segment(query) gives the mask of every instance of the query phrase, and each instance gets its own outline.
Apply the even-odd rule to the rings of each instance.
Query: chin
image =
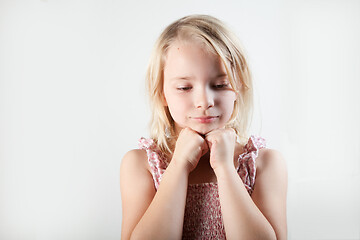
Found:
[[[193,130],[202,135],[205,135],[214,130],[218,128],[216,127],[193,127],[195,128],[190,128]]]

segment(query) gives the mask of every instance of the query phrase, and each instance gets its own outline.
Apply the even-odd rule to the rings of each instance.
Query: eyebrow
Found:
[[[229,75],[226,73],[221,73],[217,75],[216,78],[221,78],[226,77]]]
[[[194,76],[177,76],[169,79],[172,80],[185,80],[189,81],[195,78]],[[224,78],[222,77],[226,77],[229,75],[226,73],[219,73],[218,75],[213,78],[213,79]]]
[[[190,80],[195,78],[191,76],[181,76],[183,77],[178,76],[176,77],[171,78],[171,80]]]

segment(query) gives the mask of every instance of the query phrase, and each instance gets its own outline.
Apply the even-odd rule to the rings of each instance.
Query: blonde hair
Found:
[[[171,116],[168,107],[163,105],[163,87],[164,79],[163,72],[167,55],[167,51],[173,42],[181,40],[202,42],[207,49],[220,57],[225,66],[231,86],[237,93],[237,97],[232,115],[226,126],[234,129],[240,142],[245,142],[248,137],[248,129],[250,125],[250,117],[252,116],[253,98],[253,92],[251,74],[241,46],[236,36],[219,20],[211,16],[205,15],[192,15],[181,18],[169,25],[162,33],[156,42],[151,55],[146,77],[147,87],[152,113],[152,117],[150,123],[150,137],[154,139],[160,148],[164,153],[171,154],[173,149],[173,138],[168,135],[175,136],[175,132],[174,121]]]

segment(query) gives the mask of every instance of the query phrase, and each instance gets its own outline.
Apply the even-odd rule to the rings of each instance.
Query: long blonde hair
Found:
[[[152,117],[150,123],[150,137],[154,139],[160,148],[164,153],[171,154],[173,149],[173,139],[169,135],[175,136],[174,121],[170,114],[168,107],[163,105],[163,88],[164,78],[163,73],[167,52],[172,43],[178,40],[195,41],[203,43],[208,50],[219,56],[224,64],[232,87],[238,94],[234,105],[234,109],[231,117],[226,126],[234,129],[240,142],[245,142],[248,137],[248,131],[252,115],[253,101],[253,96],[252,79],[247,62],[240,44],[236,36],[219,20],[211,16],[205,15],[191,15],[182,18],[169,25],[162,33],[156,42],[151,55],[147,71],[146,80],[152,113]]]

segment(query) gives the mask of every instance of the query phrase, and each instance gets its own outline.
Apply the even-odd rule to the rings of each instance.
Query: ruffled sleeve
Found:
[[[156,190],[158,187],[161,181],[162,176],[166,169],[169,163],[166,160],[162,155],[160,150],[157,145],[154,141],[153,139],[148,139],[141,137],[139,141],[138,145],[140,149],[142,149],[146,150],[148,158],[148,162],[150,166]]]
[[[255,182],[256,170],[255,161],[258,155],[259,150],[266,147],[266,143],[265,139],[257,136],[252,135],[249,139],[248,143],[244,146],[245,152],[240,155],[238,159],[239,163],[239,166],[237,170],[239,175],[243,182],[250,195],[252,194],[254,187]]]

